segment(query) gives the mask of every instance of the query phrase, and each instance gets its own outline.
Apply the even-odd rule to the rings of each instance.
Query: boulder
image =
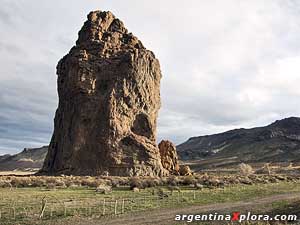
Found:
[[[176,150],[176,146],[171,142],[167,140],[162,140],[159,144],[158,146],[159,148],[162,166],[170,172],[174,174],[178,174],[179,170],[178,158]]]
[[[192,172],[189,166],[185,165],[180,165],[179,172],[180,175],[183,176],[187,176],[192,175]]]

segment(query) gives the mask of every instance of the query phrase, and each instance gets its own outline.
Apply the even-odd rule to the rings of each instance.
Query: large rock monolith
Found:
[[[57,66],[59,103],[54,122],[54,131],[45,162],[40,173],[53,174],[99,175],[103,174],[125,176],[167,175],[168,171],[162,166],[159,150],[156,144],[156,130],[157,116],[160,105],[160,84],[161,74],[159,62],[151,51],[147,50],[139,40],[124,27],[123,23],[110,12],[95,11],[88,14],[88,19],[79,32],[79,36],[75,46],[71,49],[69,53],[60,60]]]

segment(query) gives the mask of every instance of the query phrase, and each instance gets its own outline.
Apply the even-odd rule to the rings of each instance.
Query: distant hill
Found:
[[[32,171],[40,169],[42,166],[47,153],[48,147],[49,146],[44,146],[40,148],[26,148],[21,152],[17,154],[13,155],[6,155],[0,156],[0,171],[11,171],[15,170],[26,171]]]
[[[10,154],[7,154],[0,156],[0,162],[5,159],[11,156]]]
[[[196,168],[220,167],[234,165],[244,162],[248,163],[285,162],[296,162],[300,163],[300,118],[296,117],[292,117],[277,121],[267,126],[248,129],[237,129],[218,134],[194,137],[190,138],[185,142],[177,146],[177,150],[179,157],[182,161],[197,161],[197,165],[193,166]],[[26,171],[34,171],[40,169],[47,154],[48,146],[44,146],[40,148],[26,148],[20,153],[13,155],[6,155],[0,156],[0,171],[11,171],[15,170]]]
[[[181,160],[209,159],[212,162],[217,159],[222,159],[222,165],[227,164],[234,164],[242,162],[254,163],[267,162],[300,162],[300,118],[296,117],[291,117],[285,119],[276,121],[268,126],[249,129],[237,129],[218,134],[195,137],[190,138],[185,142],[177,146],[178,154]]]

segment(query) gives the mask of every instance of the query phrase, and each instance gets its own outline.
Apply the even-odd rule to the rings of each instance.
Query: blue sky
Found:
[[[149,1],[138,0],[120,1],[113,0],[109,1],[93,0],[86,1],[70,0],[61,1],[15,0],[0,0],[0,26],[1,30],[0,51],[0,154],[15,153],[26,147],[37,147],[49,143],[53,129],[53,119],[57,104],[56,81],[55,67],[59,59],[66,54],[75,43],[79,31],[89,11],[98,9],[111,11],[124,22],[126,27],[138,37],[148,49],[152,50],[160,61],[163,77],[161,86],[162,106],[159,116],[158,131],[158,139],[169,139],[178,144],[184,141],[189,137],[220,132],[230,129],[265,125],[275,120],[290,116],[299,116],[300,82],[300,1],[278,0],[260,0],[244,1],[236,0],[216,1],[212,0],[166,1],[155,0]]]

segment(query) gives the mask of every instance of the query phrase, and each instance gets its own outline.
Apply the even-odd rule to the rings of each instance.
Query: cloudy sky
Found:
[[[187,1],[167,0],[118,0],[103,1],[99,0],[53,0],[49,1],[31,0],[0,0],[0,26],[1,30],[0,51],[0,154],[17,152],[26,147],[38,147],[49,143],[53,129],[53,119],[57,104],[56,81],[55,67],[59,59],[69,51],[76,41],[78,32],[90,11],[98,9],[111,11],[124,22],[126,27],[138,37],[146,47],[154,52],[160,61],[163,74],[161,90],[162,100],[162,107],[160,111],[158,129],[158,139],[169,139],[178,144],[184,141],[189,137],[220,132],[234,128],[260,126],[285,117],[300,115],[300,1],[284,0],[191,0]]]

